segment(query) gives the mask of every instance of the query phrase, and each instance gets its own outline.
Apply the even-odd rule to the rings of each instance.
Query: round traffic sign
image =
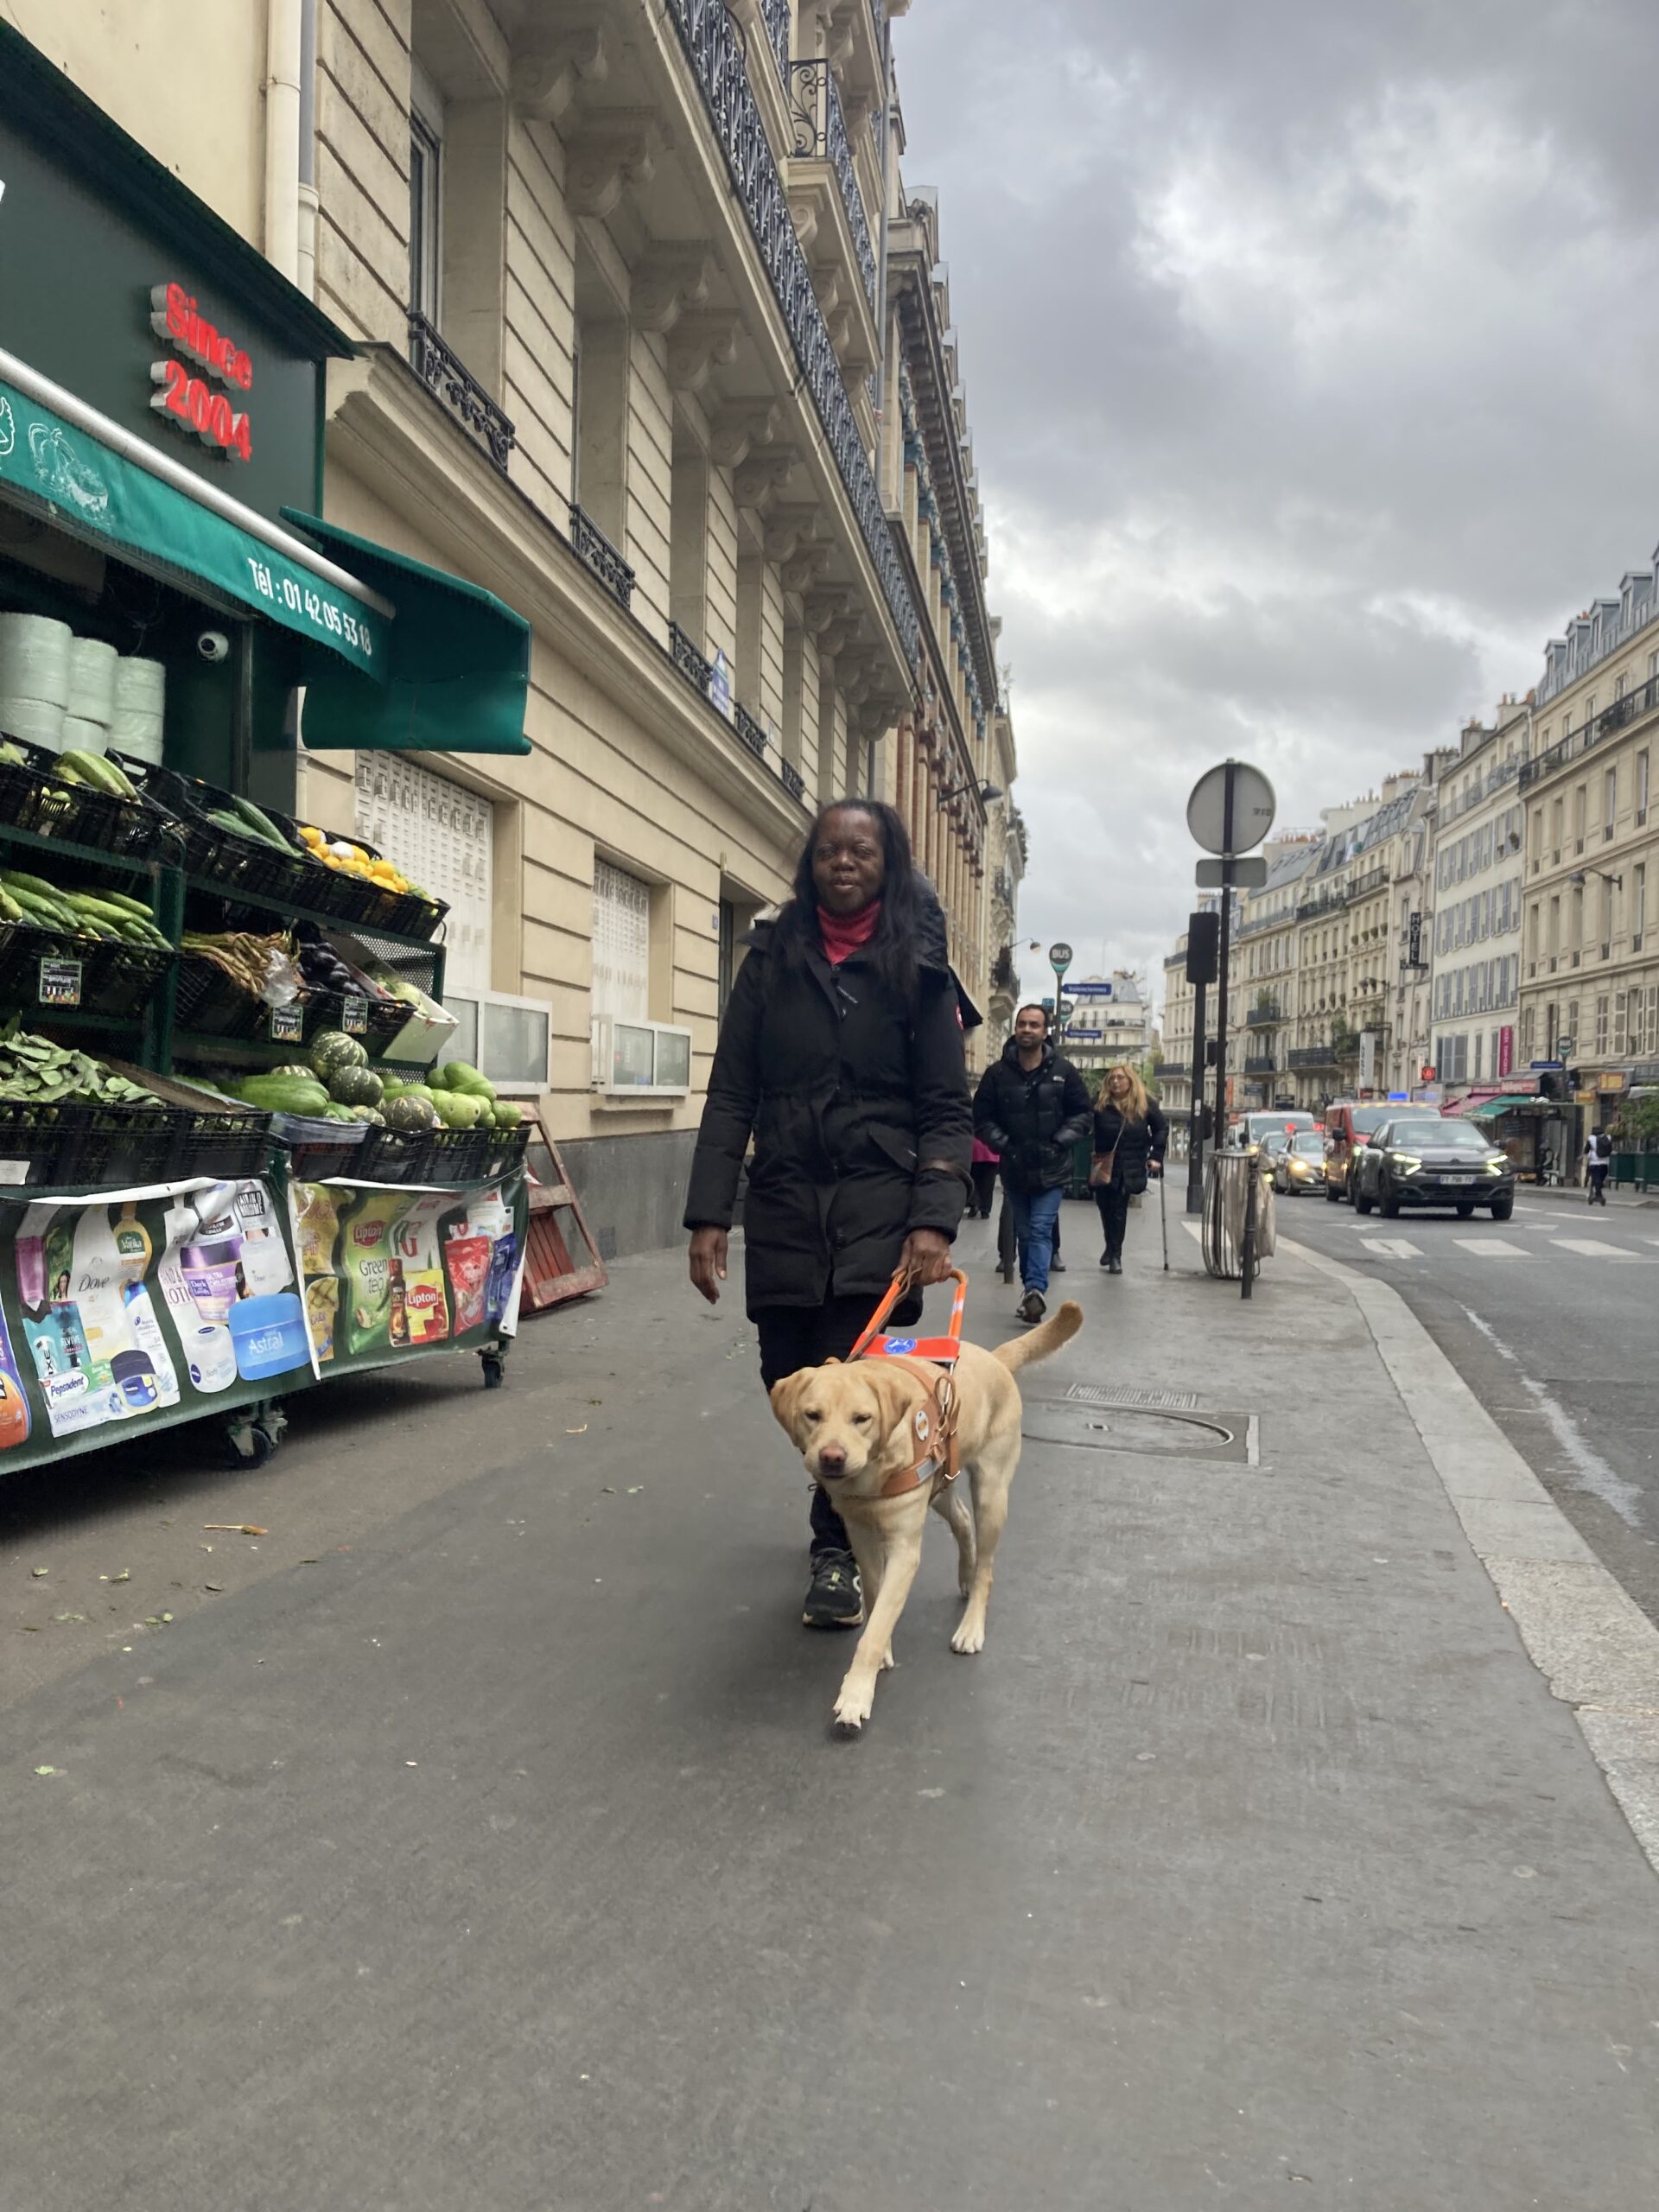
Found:
[[[1050,964],[1058,973],[1070,966],[1073,957],[1073,947],[1064,941],[1058,941],[1050,946],[1048,955]]]
[[[1265,775],[1248,764],[1228,761],[1207,772],[1194,786],[1187,804],[1186,820],[1196,843],[1211,853],[1229,856],[1249,852],[1264,839],[1272,828],[1276,809],[1275,795]],[[1230,786],[1231,798],[1230,824],[1227,817]]]

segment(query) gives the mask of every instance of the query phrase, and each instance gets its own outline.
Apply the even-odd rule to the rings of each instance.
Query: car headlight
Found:
[[[1409,1174],[1421,1171],[1422,1163],[1420,1158],[1401,1151],[1391,1150],[1386,1154],[1390,1166]]]
[[[1509,1169],[1510,1163],[1505,1157],[1493,1157],[1485,1163],[1487,1173],[1493,1174],[1502,1174]]]

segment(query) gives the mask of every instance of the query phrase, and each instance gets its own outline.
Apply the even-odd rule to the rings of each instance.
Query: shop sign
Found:
[[[1626,1088],[1629,1077],[1624,1071],[1599,1071],[1597,1078],[1597,1087],[1601,1093],[1621,1092]]]
[[[1526,1096],[1538,1096],[1539,1084],[1537,1076],[1529,1075],[1500,1078],[1497,1086],[1498,1093],[1504,1095]]]
[[[270,1007],[268,1020],[268,1034],[272,1042],[297,1042],[302,1039],[303,1026],[303,1008],[300,1002],[295,1001],[287,1005]]]
[[[149,377],[158,389],[150,398],[151,408],[209,447],[248,462],[253,456],[250,416],[236,408],[226,391],[213,391],[201,376],[192,376],[182,360],[161,359],[151,363]],[[195,297],[175,281],[151,288],[150,329],[189,361],[203,367],[213,379],[244,393],[251,389],[252,365],[249,354],[201,315]]]
[[[1515,1029],[1512,1026],[1506,1025],[1499,1027],[1499,1055],[1497,1072],[1500,1077],[1509,1076],[1514,1070]]]
[[[40,1005],[74,1008],[80,1004],[82,993],[82,962],[76,958],[42,957],[39,963],[37,994]]]

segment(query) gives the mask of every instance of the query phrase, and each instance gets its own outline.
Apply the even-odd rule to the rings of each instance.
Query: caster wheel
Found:
[[[496,1354],[486,1352],[480,1354],[484,1386],[487,1390],[501,1388],[505,1381],[505,1367],[501,1357]]]
[[[227,1433],[232,1463],[239,1466],[263,1466],[277,1450],[278,1437],[262,1423],[246,1423],[231,1427]]]

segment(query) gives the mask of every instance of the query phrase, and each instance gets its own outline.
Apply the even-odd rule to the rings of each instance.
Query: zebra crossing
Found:
[[[1659,1265],[1659,1258],[1601,1238],[1554,1236],[1547,1239],[1548,1247],[1575,1259],[1625,1265]],[[1505,1236],[1491,1235],[1456,1235],[1447,1240],[1454,1249],[1472,1257],[1498,1262],[1537,1261],[1548,1255],[1539,1243],[1524,1244]],[[1427,1257],[1424,1248],[1408,1237],[1376,1235],[1361,1229],[1361,1248],[1373,1257],[1392,1260],[1414,1260]],[[1643,1243],[1659,1248],[1659,1237],[1643,1236]]]

